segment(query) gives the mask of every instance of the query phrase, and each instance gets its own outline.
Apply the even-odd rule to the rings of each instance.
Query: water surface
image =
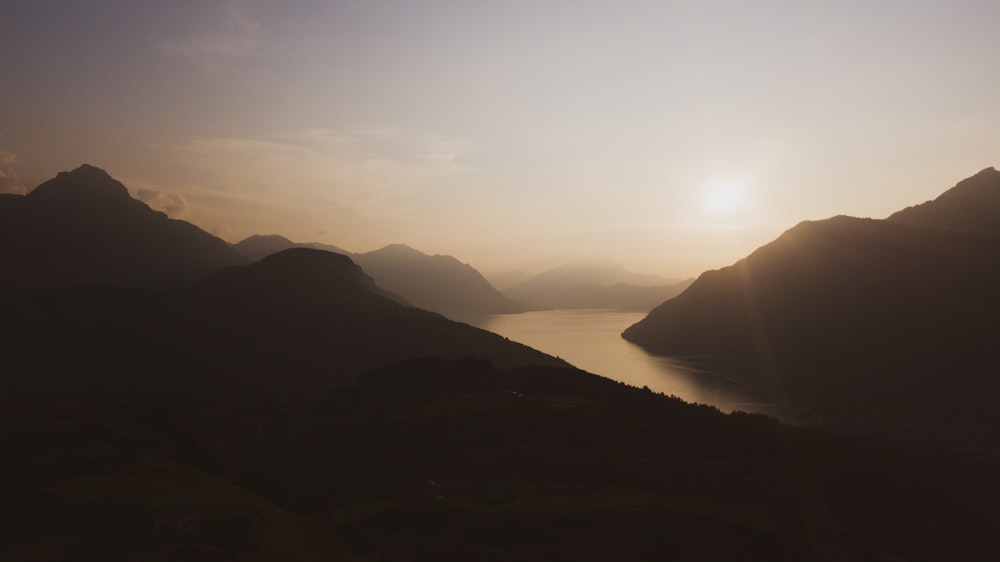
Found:
[[[676,396],[688,402],[712,405],[725,412],[740,411],[765,413],[789,421],[794,421],[787,410],[768,400],[762,392],[742,382],[691,367],[676,359],[654,356],[620,337],[621,331],[645,317],[644,313],[596,309],[575,309],[526,312],[519,314],[494,315],[474,322],[478,326],[567,361],[580,369],[638,387],[648,386],[653,391]]]

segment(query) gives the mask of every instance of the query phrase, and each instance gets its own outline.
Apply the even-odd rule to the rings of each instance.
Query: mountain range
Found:
[[[142,393],[171,391],[248,397],[321,394],[336,385],[349,383],[368,370],[392,361],[421,356],[456,357],[471,355],[485,358],[502,367],[532,364],[566,365],[561,361],[491,333],[407,305],[403,299],[380,287],[347,256],[321,250],[292,248],[250,264],[224,242],[185,222],[171,220],[131,198],[124,186],[97,168],[86,165],[43,184],[25,197],[3,199],[4,256],[12,266],[3,268],[7,288],[0,296],[5,316],[5,371],[32,376],[6,376],[3,384],[11,396],[51,391],[88,394],[103,389]]]
[[[536,308],[546,309],[569,308],[603,308],[646,312],[668,299],[681,293],[693,280],[679,281],[654,275],[632,272],[620,264],[605,262],[572,262],[549,269],[506,288],[502,292],[511,299],[527,303]]]
[[[106,173],[87,167],[60,176],[60,190],[27,197],[51,198],[25,222],[18,213],[29,199],[0,197],[6,234],[49,233],[59,243],[74,235],[74,254],[26,238],[6,256],[21,256],[1,293],[3,368],[0,372],[0,497],[0,560],[399,560],[596,561],[617,560],[989,560],[1000,547],[998,459],[988,451],[929,446],[783,425],[765,416],[720,412],[576,370],[550,356],[404,303],[346,255],[313,248],[287,248],[251,262],[224,250],[201,262],[203,275],[175,256],[203,247],[218,248],[217,239],[137,205]],[[997,302],[980,293],[996,285],[986,254],[996,247],[989,220],[966,220],[948,205],[924,205],[884,222],[842,218],[801,225],[733,268],[707,274],[657,310],[703,306],[705,326],[665,333],[661,350],[711,350],[720,366],[747,367],[744,376],[791,375],[784,338],[837,334],[836,327],[879,338],[878,326],[909,330],[906,345],[926,358],[940,352],[919,330],[989,336]],[[997,341],[991,337],[966,345],[973,358],[951,357],[965,372],[912,362],[927,391],[943,401],[953,399],[954,381],[977,381],[980,403],[991,406],[993,368],[981,351]],[[104,251],[123,259],[145,251],[166,282],[129,263],[109,264]],[[917,415],[932,419],[966,414],[925,401]],[[992,192],[996,173],[959,187]],[[856,355],[862,338],[848,332],[839,351]],[[820,345],[821,356],[798,358],[810,365],[840,361]],[[812,379],[836,396],[836,372]],[[883,319],[869,308],[886,300],[884,314],[911,313],[901,319]],[[806,318],[789,336],[778,321]],[[891,412],[902,403],[891,395],[879,397]],[[985,200],[970,194],[969,203],[982,213]],[[891,336],[865,348],[893,347]],[[716,318],[736,306],[737,318]],[[786,285],[764,291],[774,279]]]
[[[957,184],[938,198],[878,220],[842,216],[801,223],[733,265],[702,274],[685,292],[653,309],[646,318],[625,330],[623,337],[655,353],[682,357],[769,389],[776,398],[815,408],[830,427],[882,432],[915,440],[950,435],[980,446],[997,441],[1000,424],[991,398],[1000,390],[1000,345],[1000,210],[1000,172],[989,168]]]
[[[472,320],[491,314],[515,313],[526,310],[526,306],[510,300],[499,292],[472,266],[447,255],[428,255],[403,244],[395,244],[367,253],[351,253],[332,246],[316,243],[297,243],[277,235],[255,235],[239,242],[233,247],[251,260],[257,260],[279,251],[294,247],[322,249],[347,255],[373,277],[378,285],[398,295],[414,306],[439,313],[456,320]]]

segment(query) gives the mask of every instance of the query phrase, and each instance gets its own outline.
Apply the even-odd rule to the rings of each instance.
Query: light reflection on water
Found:
[[[712,405],[724,412],[739,411],[764,413],[789,421],[796,421],[788,411],[769,401],[760,392],[744,383],[690,367],[675,359],[653,356],[620,337],[621,332],[644,317],[644,313],[597,309],[540,311],[490,316],[475,322],[477,326],[563,359],[581,369],[638,387],[648,386],[653,391],[676,396],[688,402]]]

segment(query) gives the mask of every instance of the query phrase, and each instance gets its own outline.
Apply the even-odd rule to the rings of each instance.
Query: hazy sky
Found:
[[[802,220],[844,214],[879,217],[927,199],[1000,159],[1000,1],[550,1],[186,1],[110,0],[90,2],[4,0],[0,25],[0,188],[20,191],[85,162],[104,168],[151,205],[233,241],[254,233],[280,233],[294,240],[327,242],[358,252],[401,241],[426,252],[451,254],[489,273],[570,258],[609,256],[637,270],[681,277],[728,264]]]

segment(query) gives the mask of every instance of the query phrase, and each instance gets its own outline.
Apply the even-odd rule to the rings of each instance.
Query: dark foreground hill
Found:
[[[246,263],[245,259],[221,240],[184,221],[174,220],[130,197],[126,188],[102,170],[87,164],[72,171],[61,173],[24,196],[4,195],[0,200],[0,287],[55,286],[172,286],[190,283],[224,267]]]
[[[0,527],[0,560],[211,560],[507,561],[832,560],[990,560],[1000,547],[995,462],[945,452],[827,435],[817,431],[785,427],[763,416],[727,415],[570,369],[538,367],[497,370],[484,361],[421,359],[384,367],[316,401],[269,400],[250,405],[225,400],[176,396],[2,403],[0,443],[5,453],[0,486],[7,523]]]
[[[1000,300],[1000,173],[990,168],[962,182],[936,200],[895,214],[885,221],[842,217],[800,224],[732,266],[703,274],[686,292],[654,309],[644,320],[626,330],[623,337],[657,353],[692,357],[718,370],[748,378],[768,387],[778,396],[815,407],[831,426],[879,432],[912,439],[953,440],[992,448],[1000,437],[1000,418],[992,401],[1000,387]]]

